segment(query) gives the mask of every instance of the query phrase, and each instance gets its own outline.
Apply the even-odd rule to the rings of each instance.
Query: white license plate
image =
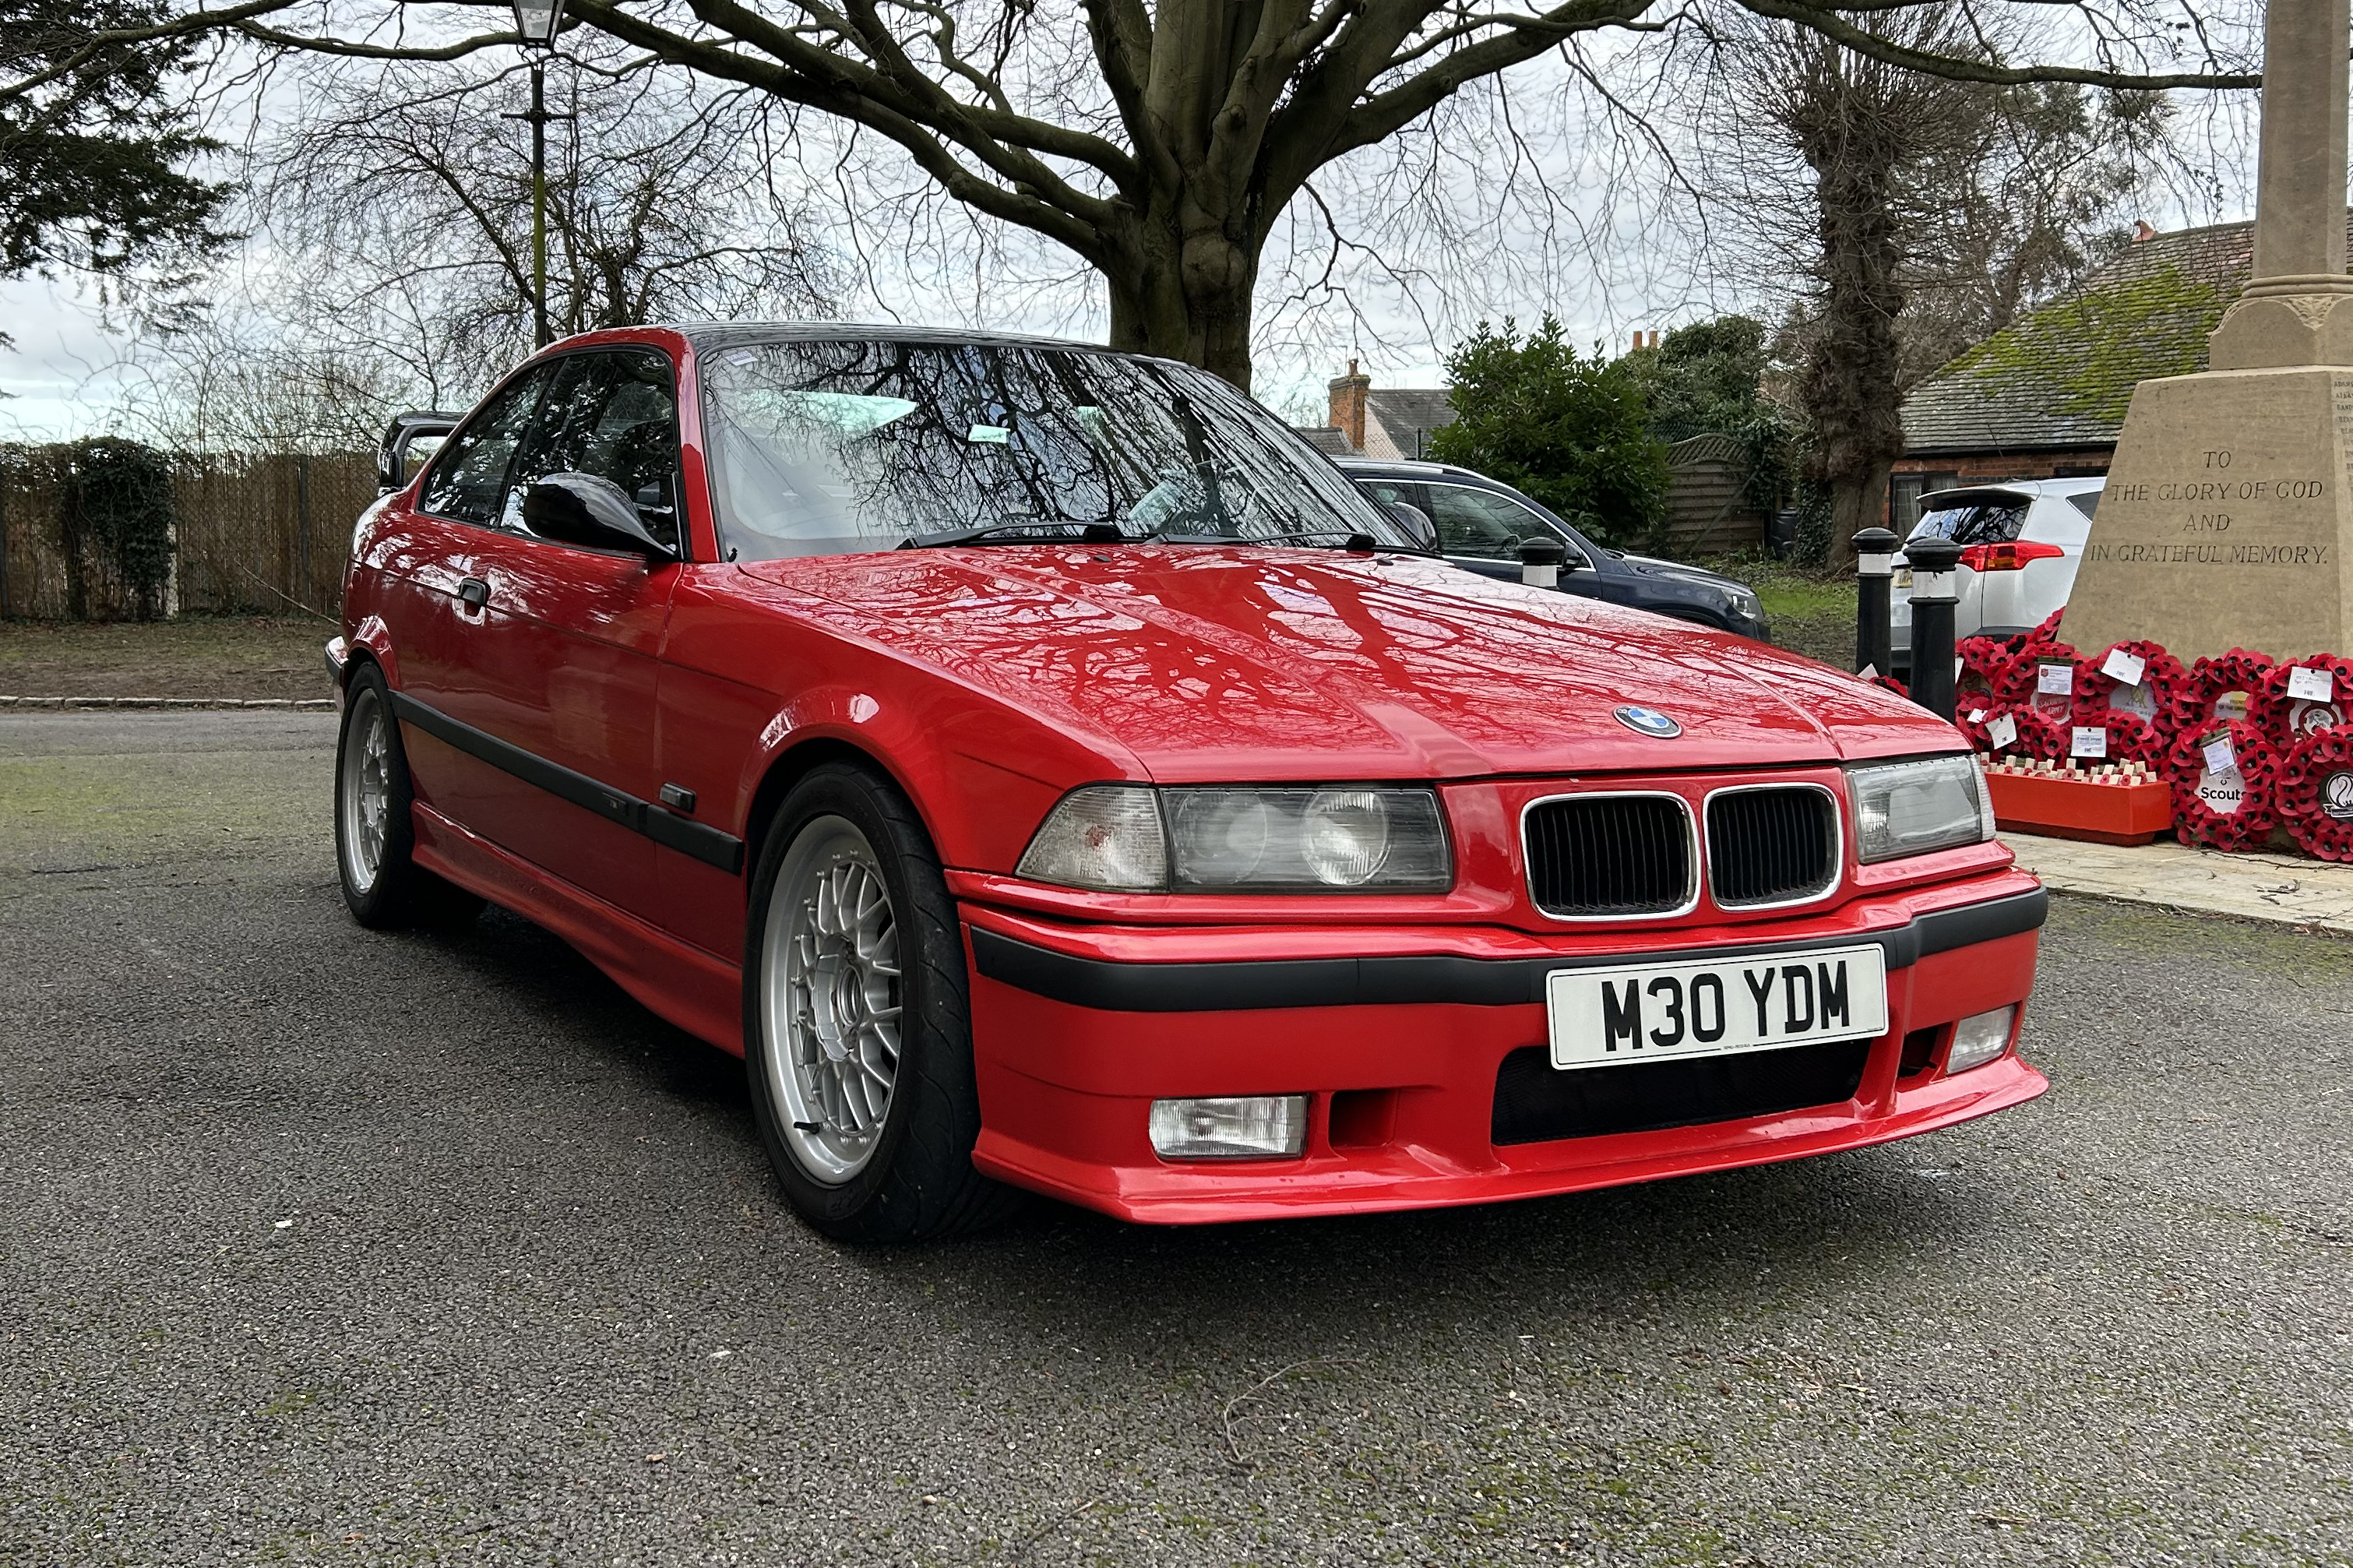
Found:
[[[1836,1040],[1877,1037],[1887,1030],[1883,950],[1874,945],[1622,968],[1556,970],[1547,977],[1551,1061],[1556,1068],[1569,1069],[1765,1050]]]

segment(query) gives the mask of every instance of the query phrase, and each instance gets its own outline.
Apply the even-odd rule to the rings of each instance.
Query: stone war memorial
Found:
[[[2353,463],[2353,279],[2347,276],[2348,9],[2344,0],[2274,0],[2267,14],[2253,277],[2211,337],[2209,371],[2141,383],[2134,396],[2063,626],[2070,642],[2091,651],[2131,639],[2158,642],[2184,662],[2241,647],[2284,658],[2353,649],[2353,608],[2343,567],[2353,535],[2348,463]]]

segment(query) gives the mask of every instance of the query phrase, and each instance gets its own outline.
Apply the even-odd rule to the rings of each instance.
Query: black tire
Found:
[[[398,722],[393,715],[387,685],[375,664],[363,662],[347,679],[337,752],[334,817],[339,878],[346,905],[358,923],[374,929],[454,926],[471,919],[482,908],[482,900],[415,863],[414,796]],[[360,818],[366,813],[355,797],[373,768],[384,810],[373,875],[368,874]],[[381,752],[369,757],[367,727],[380,726]]]
[[[970,1159],[981,1122],[970,1033],[967,981],[958,921],[928,834],[906,799],[885,778],[852,763],[826,763],[812,770],[786,795],[767,832],[749,890],[744,974],[744,1033],[750,1100],[760,1136],[788,1201],[808,1224],[831,1237],[860,1242],[897,1242],[944,1236],[996,1223],[1017,1203],[1018,1195],[976,1172]],[[788,860],[797,879],[850,869],[879,877],[884,887],[891,957],[895,959],[896,1056],[886,1102],[863,1137],[851,1138],[853,1118],[838,1106],[813,1121],[796,1120],[789,1097],[802,1096],[807,1109],[825,1099],[809,1077],[797,1075],[771,1014],[792,1012],[789,967],[768,938],[772,923],[810,917],[776,893]],[[818,1169],[835,1139],[856,1144],[861,1162],[851,1171]],[[871,852],[871,861],[857,859],[844,823]],[[879,1033],[871,1044],[878,1055],[888,1054]],[[849,1003],[864,1018],[868,1003]],[[822,858],[828,846],[848,852]],[[868,995],[853,982],[847,994]]]

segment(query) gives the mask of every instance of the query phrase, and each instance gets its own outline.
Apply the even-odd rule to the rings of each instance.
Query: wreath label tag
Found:
[[[2329,670],[2298,666],[2290,670],[2287,681],[2287,694],[2292,699],[2331,704],[2334,700],[2334,675]]]
[[[2070,758],[2083,759],[2104,759],[2107,752],[2107,732],[2105,726],[2078,726],[2073,727],[2070,747]]]
[[[2014,715],[2002,714],[1995,716],[1987,726],[1988,737],[1996,750],[2005,749],[2016,743],[2018,736],[2017,724]]]
[[[2102,664],[2102,673],[2115,679],[2123,686],[2139,687],[2146,670],[2146,659],[2119,646],[2110,650]]]
[[[2236,815],[2244,800],[2247,786],[2228,731],[2206,736],[2200,743],[2202,767],[2195,787],[2195,794],[2209,810],[2220,815]]]

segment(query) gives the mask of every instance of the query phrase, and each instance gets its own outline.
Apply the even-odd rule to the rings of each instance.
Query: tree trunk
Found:
[[[1852,72],[1841,59],[1814,79],[1816,98],[1801,149],[1814,173],[1823,285],[1821,318],[1800,375],[1801,397],[1815,427],[1814,476],[1833,497],[1828,565],[1852,567],[1853,533],[1883,521],[1889,471],[1903,450],[1896,323],[1904,306],[1894,200],[1896,177],[1908,150],[1909,132],[1901,114],[1888,114],[1873,99],[1871,71]]]

